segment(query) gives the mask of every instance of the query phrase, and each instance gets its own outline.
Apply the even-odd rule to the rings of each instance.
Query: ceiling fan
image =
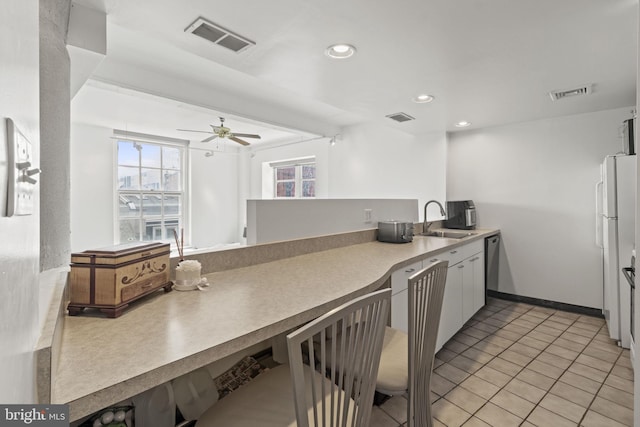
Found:
[[[216,138],[227,138],[242,145],[247,146],[251,144],[238,137],[249,138],[255,138],[260,139],[262,136],[255,134],[238,133],[232,132],[230,128],[224,126],[225,117],[219,117],[220,121],[220,126],[211,125],[212,131],[189,130],[187,129],[176,129],[179,131],[196,132],[212,134],[212,135],[202,140],[201,142],[207,142],[211,141]]]

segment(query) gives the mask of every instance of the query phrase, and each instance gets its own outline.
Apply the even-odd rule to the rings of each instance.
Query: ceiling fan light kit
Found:
[[[230,128],[224,126],[225,117],[219,117],[220,121],[220,126],[210,125],[212,129],[211,131],[190,130],[186,129],[176,129],[179,131],[196,132],[212,134],[212,135],[202,140],[203,143],[209,142],[217,138],[225,138],[247,147],[250,143],[238,137],[247,138],[252,138],[259,139],[262,137],[256,134],[238,133],[232,132]]]

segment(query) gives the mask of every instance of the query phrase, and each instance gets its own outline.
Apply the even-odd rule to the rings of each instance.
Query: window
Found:
[[[308,158],[295,160],[272,163],[271,165],[274,171],[274,198],[311,198],[315,197],[315,187],[316,171],[315,158]]]
[[[117,227],[118,239],[120,243],[140,241],[162,241],[173,242],[174,230],[179,233],[184,226],[184,216],[185,194],[184,186],[185,172],[185,157],[186,145],[181,145],[119,140],[117,147],[117,192],[118,204]]]

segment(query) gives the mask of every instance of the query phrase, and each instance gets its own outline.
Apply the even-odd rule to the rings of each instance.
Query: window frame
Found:
[[[270,163],[270,167],[272,168],[272,184],[273,198],[278,200],[301,199],[315,199],[316,190],[315,185],[317,182],[317,177],[315,172],[313,179],[304,179],[302,171],[304,166],[313,165],[315,170],[317,173],[317,164],[315,156],[302,158],[285,160]],[[282,182],[294,182],[295,186],[295,196],[278,196],[277,185]],[[295,174],[293,179],[278,179],[277,174],[279,168],[288,168],[293,166],[295,169]],[[303,181],[314,181],[314,196],[303,196]]]
[[[167,230],[165,238],[158,240],[146,240],[145,218],[155,221],[159,221],[160,230],[166,229],[165,220],[176,218],[178,222],[175,228],[179,235],[184,229],[185,247],[189,245],[188,241],[190,236],[189,191],[189,141],[136,133],[134,138],[128,135],[132,134],[114,130],[114,176],[113,180],[114,196],[114,227],[113,234],[114,244],[156,242],[169,243],[172,249],[176,247],[175,237]],[[119,154],[120,141],[134,144],[160,146],[160,167],[148,167],[142,165],[140,153],[137,166],[130,166],[137,168],[140,176],[143,169],[155,169],[159,171],[161,178],[164,170],[178,170],[180,174],[180,190],[161,190],[145,189],[140,184],[136,190],[121,190],[119,176],[120,161]],[[180,211],[176,214],[166,213],[163,206],[159,215],[153,214],[145,214],[142,206],[139,207],[140,211],[139,215],[130,218],[138,220],[139,240],[121,241],[120,222],[128,218],[120,215],[121,196],[133,195],[138,196],[139,201],[143,205],[143,198],[151,194],[158,196],[163,204],[166,197],[178,196],[181,200]],[[166,169],[162,163],[163,147],[179,149],[180,155],[180,162],[179,169]],[[152,233],[154,238],[158,230],[152,226]]]

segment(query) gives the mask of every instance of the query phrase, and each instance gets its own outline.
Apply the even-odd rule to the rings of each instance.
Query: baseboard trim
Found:
[[[542,299],[506,293],[500,292],[493,290],[487,290],[487,296],[510,301],[519,302],[555,309],[581,314],[600,318],[604,318],[604,317],[600,309],[564,303]]]

